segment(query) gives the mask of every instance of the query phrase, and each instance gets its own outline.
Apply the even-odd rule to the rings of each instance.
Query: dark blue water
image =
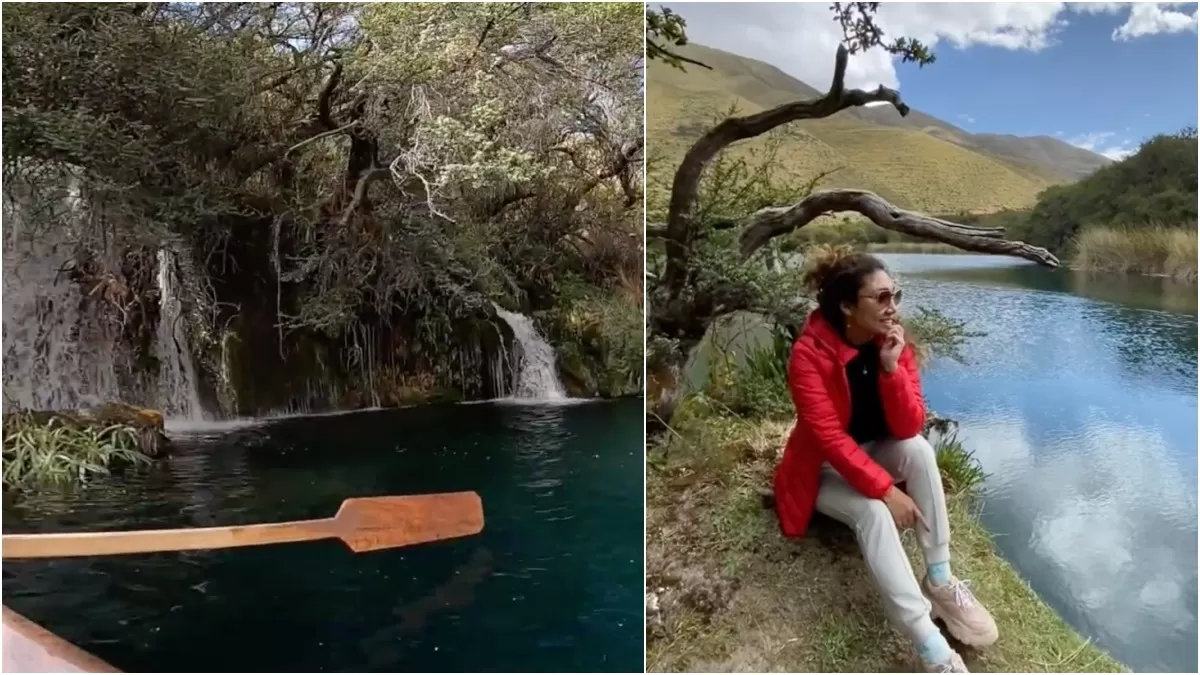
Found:
[[[924,386],[931,408],[962,423],[962,436],[990,474],[984,490],[984,520],[1004,555],[1063,617],[1135,671],[1196,672],[1197,660],[1197,341],[1196,286],[1134,277],[1091,276],[1065,271],[1051,271],[1006,258],[973,256],[885,255],[905,290],[907,304],[936,308],[988,335],[970,340],[964,351],[968,364],[936,360],[924,375]]]
[[[77,494],[5,502],[3,531],[64,531],[223,525],[331,516],[346,497],[474,490],[482,496],[487,526],[479,536],[397,550],[352,554],[339,542],[314,542],[237,550],[4,563],[3,603],[122,669],[142,671],[640,671],[643,666],[643,414],[640,400],[560,406],[452,405],[293,419],[186,435],[179,455],[142,476],[109,481]]]

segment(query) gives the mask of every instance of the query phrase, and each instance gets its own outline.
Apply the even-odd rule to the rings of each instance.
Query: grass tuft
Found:
[[[938,466],[941,471],[945,491],[950,494],[973,494],[981,486],[987,475],[973,452],[967,449],[957,436],[957,431],[939,438],[934,443]]]
[[[116,466],[145,465],[151,461],[141,450],[139,429],[127,424],[79,425],[56,415],[42,421],[27,411],[5,415],[3,425],[3,482],[6,487],[26,487],[34,485],[78,483],[100,475],[108,475]]]

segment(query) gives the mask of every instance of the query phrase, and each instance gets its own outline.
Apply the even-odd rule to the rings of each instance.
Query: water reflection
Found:
[[[1197,331],[1194,287],[1155,280],[1112,281],[1068,272],[1055,272],[1002,259],[961,256],[885,256],[917,306],[935,307],[987,334],[966,344],[967,365],[945,360],[933,363],[923,378],[932,409],[961,421],[963,435],[991,475],[985,487],[985,520],[1003,553],[1060,614],[1135,670],[1194,672],[1197,664],[1197,436]]]
[[[1032,582],[1035,590],[1073,624],[1095,637],[1138,671],[1180,671],[1195,665],[1196,648],[1196,592],[1197,546],[1195,469],[1175,458],[1168,440],[1155,429],[1115,423],[1100,416],[1039,433],[1021,422],[1025,414],[1017,410],[999,410],[988,416],[963,416],[964,436],[992,475],[986,490],[984,519],[1006,557]]]
[[[641,667],[643,583],[642,404],[637,400],[566,406],[452,405],[280,420],[223,429],[192,429],[180,438],[180,453],[151,470],[119,480],[103,481],[85,491],[4,502],[5,532],[205,526],[329,517],[346,497],[474,490],[483,498],[486,525],[480,536],[354,556],[341,542],[329,541],[241,549],[4,563],[4,603],[124,670],[154,672],[187,669],[206,672],[357,671],[632,671]]]

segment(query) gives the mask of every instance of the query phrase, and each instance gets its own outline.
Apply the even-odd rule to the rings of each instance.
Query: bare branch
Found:
[[[294,144],[285,151],[284,157],[286,157],[299,148],[312,142],[331,136],[339,134],[358,124],[357,120],[337,128],[328,130]]]
[[[844,83],[849,54],[845,46],[839,46],[836,57],[835,70],[829,91],[822,97],[813,101],[792,102],[752,115],[728,118],[709,131],[691,147],[675,173],[668,215],[666,245],[667,260],[663,281],[668,292],[673,298],[682,291],[687,278],[687,258],[695,232],[694,212],[701,176],[708,165],[720,151],[737,141],[753,138],[793,121],[828,117],[844,109],[879,102],[890,103],[904,117],[910,110],[896,90],[881,86],[871,92],[855,89],[846,89]]]
[[[790,233],[804,226],[819,216],[834,212],[855,211],[865,216],[880,227],[910,235],[946,243],[963,250],[1020,257],[1053,268],[1059,266],[1059,260],[1046,249],[1021,242],[1003,239],[1003,228],[981,228],[964,225],[897,208],[873,192],[849,189],[816,191],[791,207],[770,207],[759,210],[748,218],[748,224],[739,237],[739,249],[743,258],[747,258],[774,237]]]
[[[318,118],[325,128],[331,130],[338,126],[331,117],[331,105],[334,91],[340,81],[343,69],[343,65],[339,62],[334,64],[333,69],[329,77],[318,98]]]

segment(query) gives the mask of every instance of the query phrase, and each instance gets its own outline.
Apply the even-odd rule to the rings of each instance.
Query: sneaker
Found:
[[[944,586],[933,586],[926,576],[921,583],[922,591],[931,602],[933,619],[941,618],[952,636],[963,644],[974,647],[988,647],[998,640],[998,629],[991,615],[978,601],[969,588],[967,583],[952,576],[950,583]]]
[[[960,655],[956,652],[952,651],[950,661],[945,663],[940,662],[936,663],[924,663],[924,672],[933,673],[966,673],[970,672],[966,667]]]

